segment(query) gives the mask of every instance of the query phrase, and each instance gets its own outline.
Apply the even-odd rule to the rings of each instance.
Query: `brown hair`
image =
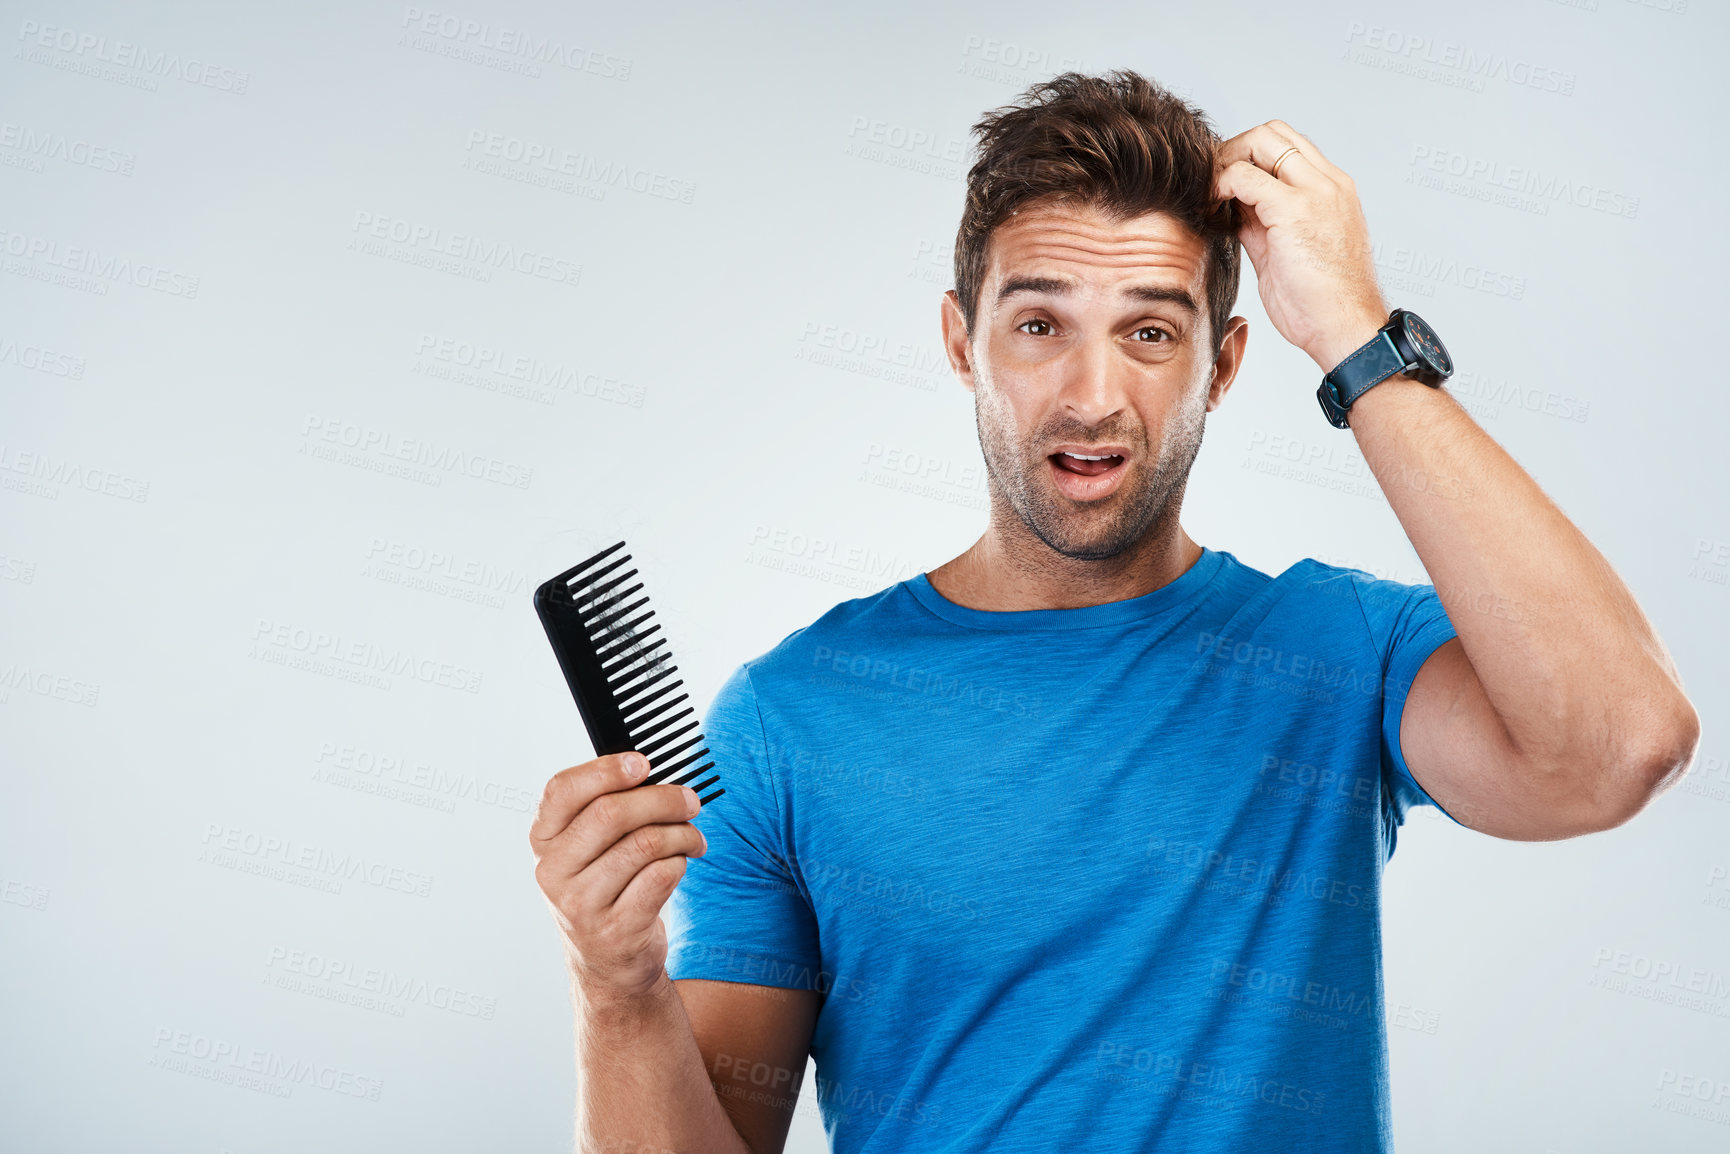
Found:
[[[968,173],[965,205],[954,251],[955,284],[966,329],[972,337],[991,232],[1014,213],[1037,203],[1097,206],[1115,223],[1153,211],[1167,211],[1200,237],[1206,246],[1205,285],[1214,356],[1218,351],[1239,289],[1240,255],[1236,201],[1214,198],[1213,153],[1220,139],[1203,111],[1134,71],[1116,70],[1095,78],[1070,71],[1031,86],[1016,103],[995,108],[975,125],[978,158]]]

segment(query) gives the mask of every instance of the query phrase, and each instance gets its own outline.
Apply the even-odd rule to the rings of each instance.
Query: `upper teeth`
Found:
[[[1108,459],[1110,455],[1092,456],[1065,451],[1063,451],[1065,455],[1087,460],[1103,460]]]

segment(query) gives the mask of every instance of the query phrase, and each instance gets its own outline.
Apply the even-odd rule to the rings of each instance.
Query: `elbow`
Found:
[[[1628,822],[1684,776],[1695,758],[1701,737],[1699,715],[1686,697],[1679,697],[1666,714],[1666,723],[1654,728],[1646,740],[1636,743],[1618,760],[1620,771],[1608,776],[1606,788],[1601,789],[1594,831],[1613,829]]]
[[[1701,737],[1701,726],[1698,713],[1686,696],[1678,698],[1667,725],[1662,731],[1658,740],[1648,747],[1646,756],[1638,762],[1639,780],[1646,786],[1648,801],[1678,783],[1691,766],[1697,753]]]

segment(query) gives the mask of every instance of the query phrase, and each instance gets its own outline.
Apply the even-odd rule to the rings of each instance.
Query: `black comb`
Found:
[[[636,750],[648,758],[652,770],[641,784],[673,783],[691,786],[704,805],[726,792],[720,788],[704,796],[703,791],[720,780],[718,772],[699,782],[692,780],[715,767],[712,761],[687,769],[710,752],[692,709],[680,687],[664,636],[649,640],[662,626],[641,627],[653,617],[646,594],[626,603],[643,589],[641,581],[621,589],[638,571],[613,572],[632,561],[628,552],[602,565],[603,561],[626,546],[622,540],[537,587],[533,603],[583,718],[597,756]]]

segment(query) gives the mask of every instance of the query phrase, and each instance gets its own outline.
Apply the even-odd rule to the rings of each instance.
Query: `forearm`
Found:
[[[1349,418],[1352,433],[1427,571],[1483,689],[1525,764],[1553,772],[1644,771],[1683,754],[1676,741],[1693,715],[1671,658],[1635,599],[1604,557],[1543,492],[1531,476],[1444,391],[1398,375],[1371,389],[1354,403]]]
[[[576,1127],[579,1154],[711,1154],[752,1154],[722,1106],[709,1078],[685,1008],[673,983],[664,977],[649,997],[623,1004],[599,1001],[586,995],[577,980],[572,983],[579,1088]]]

